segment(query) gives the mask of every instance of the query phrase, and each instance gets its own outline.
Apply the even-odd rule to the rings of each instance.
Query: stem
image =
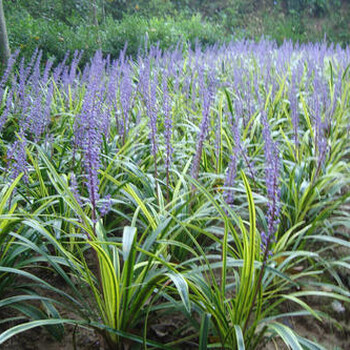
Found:
[[[76,157],[76,144],[74,143],[73,151],[72,156],[72,164],[71,171],[74,172]]]
[[[299,143],[297,130],[294,130],[294,141],[295,145],[294,152],[296,161],[299,162],[299,158],[298,145]]]
[[[270,239],[269,237],[265,250],[262,265],[259,275],[257,286],[255,290],[252,302],[246,319],[243,330],[243,334],[245,334],[248,324],[249,319],[253,309],[257,296],[260,286],[261,285],[263,276],[267,261],[268,251],[270,250],[268,250],[270,243]]]
[[[170,201],[170,197],[169,184],[170,181],[169,180],[169,164],[167,164],[166,171],[166,177],[167,193],[166,192],[167,199],[167,203],[171,202]]]
[[[243,330],[243,334],[245,333],[247,328],[250,316],[253,310],[254,305],[261,285],[263,276],[267,262],[268,252],[269,254],[269,248],[271,243],[271,239],[273,235],[271,233],[273,230],[273,220],[275,216],[276,212],[276,198],[277,197],[273,196],[273,204],[272,209],[271,218],[268,229],[268,237],[264,253],[262,265],[259,275],[258,281],[256,287],[251,305],[245,322]],[[273,183],[274,189],[275,189],[277,185],[277,179],[278,178],[274,177],[274,185]]]
[[[254,183],[254,186],[257,187],[256,182],[252,168],[250,163],[247,157],[247,156],[243,150],[241,146],[240,148],[241,154],[242,154],[245,161],[247,165],[250,172],[250,174]]]
[[[157,184],[158,175],[157,166],[157,154],[155,144],[156,146],[156,142],[154,134],[152,134],[153,149],[154,165],[154,176],[155,180],[156,194],[158,202],[158,206],[160,203],[160,199],[159,190]]]
[[[92,179],[93,179],[92,169],[91,158],[89,161],[89,176],[90,188],[91,194],[90,192],[91,197],[92,211],[92,215],[91,215],[93,223],[93,233],[95,239],[97,237],[96,232],[96,200],[93,187],[93,183]],[[102,279],[101,270],[99,262],[99,258],[96,250],[94,249],[93,249],[95,261],[97,272],[97,279],[100,287],[102,290]],[[88,233],[88,240],[91,241],[91,237]],[[103,292],[103,290],[100,291]]]

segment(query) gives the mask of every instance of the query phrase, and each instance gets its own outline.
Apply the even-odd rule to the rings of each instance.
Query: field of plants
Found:
[[[81,52],[67,53],[65,60],[58,65],[41,60],[42,52],[37,50],[30,61],[22,59],[19,52],[14,53],[1,77],[0,142],[0,342],[5,349],[28,349],[20,341],[29,332],[44,331],[58,346],[67,332],[71,335],[69,349],[88,349],[78,344],[79,334],[93,334],[101,349],[324,349],[326,345],[311,332],[315,326],[341,340],[345,350],[350,343],[350,242],[349,168],[350,146],[350,49],[324,43],[295,45],[287,41],[278,47],[274,42],[262,39],[258,42],[243,40],[220,46],[190,48],[182,45],[163,51],[158,47],[144,47],[133,61],[123,50],[116,61],[97,52],[88,65],[80,66]],[[308,332],[299,332],[299,320],[311,320]]]

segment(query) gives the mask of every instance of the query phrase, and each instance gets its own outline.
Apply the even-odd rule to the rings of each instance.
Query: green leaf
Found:
[[[307,339],[298,335],[297,334],[297,338],[300,343],[305,349],[312,350],[326,350],[326,348]]]
[[[302,346],[301,346],[295,333],[288,327],[280,323],[272,323],[268,325],[269,330],[270,329],[279,336],[280,336],[287,346],[290,346],[292,350],[303,350]]]
[[[12,183],[9,187],[4,187],[0,194],[1,198],[0,205],[0,215],[2,214],[7,201],[10,197],[18,183],[23,175],[24,174],[20,174]]]
[[[186,281],[182,275],[180,274],[176,274],[171,272],[166,274],[172,281],[177,289],[183,303],[187,312],[190,312],[191,308],[189,296],[188,285]]]
[[[336,243],[340,245],[344,246],[348,248],[350,248],[350,242],[348,241],[343,240],[335,237],[317,235],[313,235],[306,238],[309,239],[315,239],[321,241],[332,243]]]
[[[136,236],[136,227],[125,226],[123,231],[122,246],[124,260],[125,262],[128,258],[133,244]]]
[[[237,344],[237,350],[245,350],[245,344],[243,335],[241,327],[238,325],[234,325],[235,332],[236,336]]]
[[[4,343],[6,341],[12,337],[16,335],[26,331],[40,326],[61,325],[65,323],[72,324],[87,324],[87,322],[77,321],[69,319],[45,319],[41,320],[37,320],[26,323],[21,324],[13,327],[0,334],[0,344]]]
[[[209,329],[211,314],[207,313],[203,313],[202,315],[201,322],[199,337],[199,350],[207,350],[208,339],[209,333]]]

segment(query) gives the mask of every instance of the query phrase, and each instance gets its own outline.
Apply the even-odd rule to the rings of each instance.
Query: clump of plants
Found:
[[[170,51],[148,46],[133,60],[122,50],[118,59],[107,58],[99,50],[82,71],[78,68],[83,53],[76,51],[55,67],[51,61],[42,62],[42,53],[37,50],[29,62],[14,54],[1,80],[1,129],[0,272],[0,311],[12,309],[15,314],[2,321],[1,343],[20,333],[39,326],[45,327],[57,340],[63,338],[65,324],[91,328],[100,335],[109,350],[129,347],[173,349],[183,346],[194,348],[257,349],[278,338],[293,349],[322,349],[321,345],[298,334],[287,321],[301,317],[312,317],[322,322],[326,317],[325,309],[308,304],[314,299],[324,298],[326,304],[335,300],[343,307],[348,307],[349,291],[340,269],[349,269],[348,258],[340,258],[332,253],[335,247],[349,248],[344,229],[350,219],[344,208],[348,202],[349,170],[349,49],[318,44],[295,45],[288,41],[279,47],[272,41],[253,42],[242,40],[221,46],[217,45],[204,49],[197,43],[194,49],[178,45]],[[179,330],[164,340],[153,331],[155,324],[175,312],[181,314],[187,331],[185,336]],[[68,310],[71,318],[61,317]],[[59,283],[51,281],[55,275]]]

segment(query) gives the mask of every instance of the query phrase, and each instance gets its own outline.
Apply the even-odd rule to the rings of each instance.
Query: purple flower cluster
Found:
[[[150,95],[148,101],[148,113],[150,124],[150,135],[152,146],[152,152],[155,159],[156,159],[157,149],[158,149],[157,136],[157,102],[156,98],[157,86],[156,80],[152,79],[150,87]]]
[[[280,205],[280,191],[279,168],[279,153],[277,145],[272,139],[269,122],[268,121],[266,111],[262,111],[262,116],[261,116],[263,128],[262,134],[264,141],[265,165],[265,179],[267,191],[268,204],[267,223],[267,232],[261,232],[261,245],[264,252],[269,252],[271,243],[275,240],[276,236],[277,227],[279,223]]]
[[[225,200],[231,205],[234,200],[233,190],[239,160],[247,168],[253,183],[257,180],[252,159],[260,113],[263,126],[263,134],[266,169],[266,183],[268,203],[268,217],[267,230],[262,236],[262,245],[268,249],[276,234],[280,209],[278,148],[272,139],[269,122],[265,110],[273,105],[270,115],[274,118],[275,111],[284,110],[288,99],[292,128],[286,131],[286,136],[294,138],[296,156],[299,143],[307,134],[302,134],[306,119],[298,102],[307,101],[314,133],[313,148],[318,170],[326,163],[328,150],[327,143],[335,122],[334,114],[342,102],[344,85],[342,78],[349,64],[350,49],[317,44],[297,45],[287,42],[278,47],[274,42],[263,39],[259,42],[240,40],[221,46],[217,45],[204,49],[197,42],[194,48],[185,48],[180,45],[175,49],[163,52],[158,46],[150,48],[147,42],[144,52],[133,61],[126,56],[126,46],[118,59],[104,58],[99,51],[80,73],[78,66],[83,52],[75,52],[72,59],[68,53],[62,62],[54,67],[52,61],[42,62],[42,54],[38,49],[27,64],[23,59],[18,63],[18,72],[12,72],[18,53],[13,55],[6,70],[0,80],[0,92],[2,99],[0,111],[0,131],[9,124],[15,128],[16,136],[14,144],[8,144],[9,173],[12,178],[22,172],[27,174],[29,168],[26,159],[26,149],[32,141],[42,145],[47,139],[50,126],[60,127],[62,138],[74,135],[73,164],[69,164],[69,171],[81,171],[78,184],[75,178],[71,177],[71,188],[78,198],[87,191],[96,222],[98,213],[103,216],[108,210],[110,198],[100,198],[99,187],[99,171],[102,162],[101,149],[113,150],[130,144],[133,129],[138,125],[137,141],[145,125],[148,133],[155,178],[163,179],[166,175],[169,190],[169,170],[179,158],[174,157],[174,148],[185,140],[194,140],[194,147],[190,151],[194,156],[190,175],[198,180],[204,150],[208,141],[210,151],[215,147],[217,159],[217,172],[221,172],[221,164],[228,163],[225,179]],[[233,104],[220,120],[214,103],[216,95],[220,96],[224,89],[231,95]],[[234,147],[232,154],[227,157],[222,129]],[[174,125],[183,115],[190,128]],[[331,61],[333,81],[329,82],[327,63]],[[71,115],[75,117],[72,131],[70,122]],[[138,146],[133,157],[139,159]],[[198,134],[192,135],[193,128],[198,128]]]
[[[41,138],[50,122],[51,104],[53,93],[53,85],[49,78],[52,62],[48,61],[42,75],[40,70],[42,54],[41,51],[36,50],[33,55],[27,67],[23,58],[19,64],[19,73],[12,72],[18,53],[18,52],[11,56],[6,70],[1,80],[0,85],[1,96],[3,96],[10,76],[11,80],[6,96],[6,101],[0,117],[0,131],[10,117],[16,119],[18,125],[16,141],[9,147],[7,157],[9,161],[8,166],[9,174],[10,178],[15,178],[21,173],[25,174],[23,180],[27,180],[28,166],[26,152],[27,142],[33,140],[37,143]]]
[[[289,97],[291,114],[291,118],[293,126],[294,132],[294,141],[295,149],[297,149],[299,143],[298,136],[299,119],[298,102],[297,94],[298,92],[297,87],[296,76],[297,75],[293,74],[289,91]]]
[[[7,120],[10,113],[13,108],[13,89],[11,89],[6,97],[5,107],[4,108],[0,117],[0,132],[1,132]]]
[[[318,168],[319,170],[323,163],[326,156],[327,150],[327,140],[325,134],[327,126],[327,123],[322,120],[322,104],[320,96],[319,96],[317,87],[322,89],[322,84],[319,79],[320,78],[315,78],[315,88],[313,93],[310,97],[310,101],[311,113],[314,122],[315,144],[315,155],[317,155]]]
[[[172,134],[172,124],[171,107],[168,87],[167,74],[164,72],[162,84],[163,96],[163,103],[164,125],[164,133],[166,149],[166,158],[165,163],[167,182],[167,186],[169,186],[169,173],[173,151],[171,140]]]
[[[105,121],[107,117],[104,112],[103,98],[104,94],[104,87],[103,83],[104,71],[104,64],[101,53],[97,53],[94,58],[91,64],[94,69],[91,69],[87,86],[87,90],[80,114],[77,116],[75,125],[76,133],[76,143],[82,148],[84,156],[84,164],[86,180],[85,183],[88,189],[90,201],[92,205],[92,220],[97,221],[96,213],[97,203],[99,200],[99,182],[98,173],[101,165],[100,158],[102,139]]]
[[[110,193],[109,195],[108,193],[102,201],[102,204],[99,209],[100,215],[102,217],[108,214],[108,213],[111,209],[112,205],[112,201]]]
[[[195,155],[192,166],[191,174],[194,179],[198,179],[200,165],[202,154],[203,146],[209,130],[210,116],[210,106],[214,99],[215,95],[215,87],[214,72],[212,71],[208,74],[207,79],[208,81],[206,86],[204,81],[205,77],[204,72],[200,69],[199,80],[200,92],[202,99],[202,118],[199,132],[197,142],[197,147]]]
[[[23,179],[26,183],[28,181],[27,166],[28,166],[26,152],[27,141],[22,130],[18,136],[16,141],[12,144],[8,151],[7,156],[9,168],[9,179],[15,179],[22,173],[24,174]]]
[[[149,125],[150,131],[149,136],[151,143],[151,151],[154,159],[155,165],[155,177],[157,177],[157,154],[158,148],[157,125],[158,114],[157,103],[157,75],[154,71],[155,76],[151,76],[151,57],[148,57],[143,63],[143,68],[140,73],[140,82],[141,90],[146,108],[147,115],[149,120]]]
[[[78,185],[76,177],[74,173],[71,173],[70,180],[70,189],[72,192],[78,204],[81,206],[83,205],[79,191]]]
[[[228,205],[232,205],[234,201],[233,188],[236,175],[237,171],[237,161],[242,149],[240,137],[240,133],[237,121],[233,126],[233,131],[235,143],[235,146],[233,150],[233,154],[231,155],[230,162],[228,168],[224,185],[225,190],[224,192],[224,196],[225,200]]]
[[[123,70],[123,76],[120,83],[120,98],[122,110],[122,114],[123,118],[121,119],[120,128],[120,134],[122,138],[122,142],[124,145],[126,136],[128,132],[129,122],[129,115],[131,107],[133,90],[132,79],[132,69],[129,64],[125,64]]]
[[[2,101],[4,95],[6,83],[8,82],[10,75],[16,62],[17,58],[19,54],[19,50],[16,50],[10,57],[8,61],[7,67],[2,75],[0,82],[0,101]],[[0,129],[1,131],[1,126]]]

